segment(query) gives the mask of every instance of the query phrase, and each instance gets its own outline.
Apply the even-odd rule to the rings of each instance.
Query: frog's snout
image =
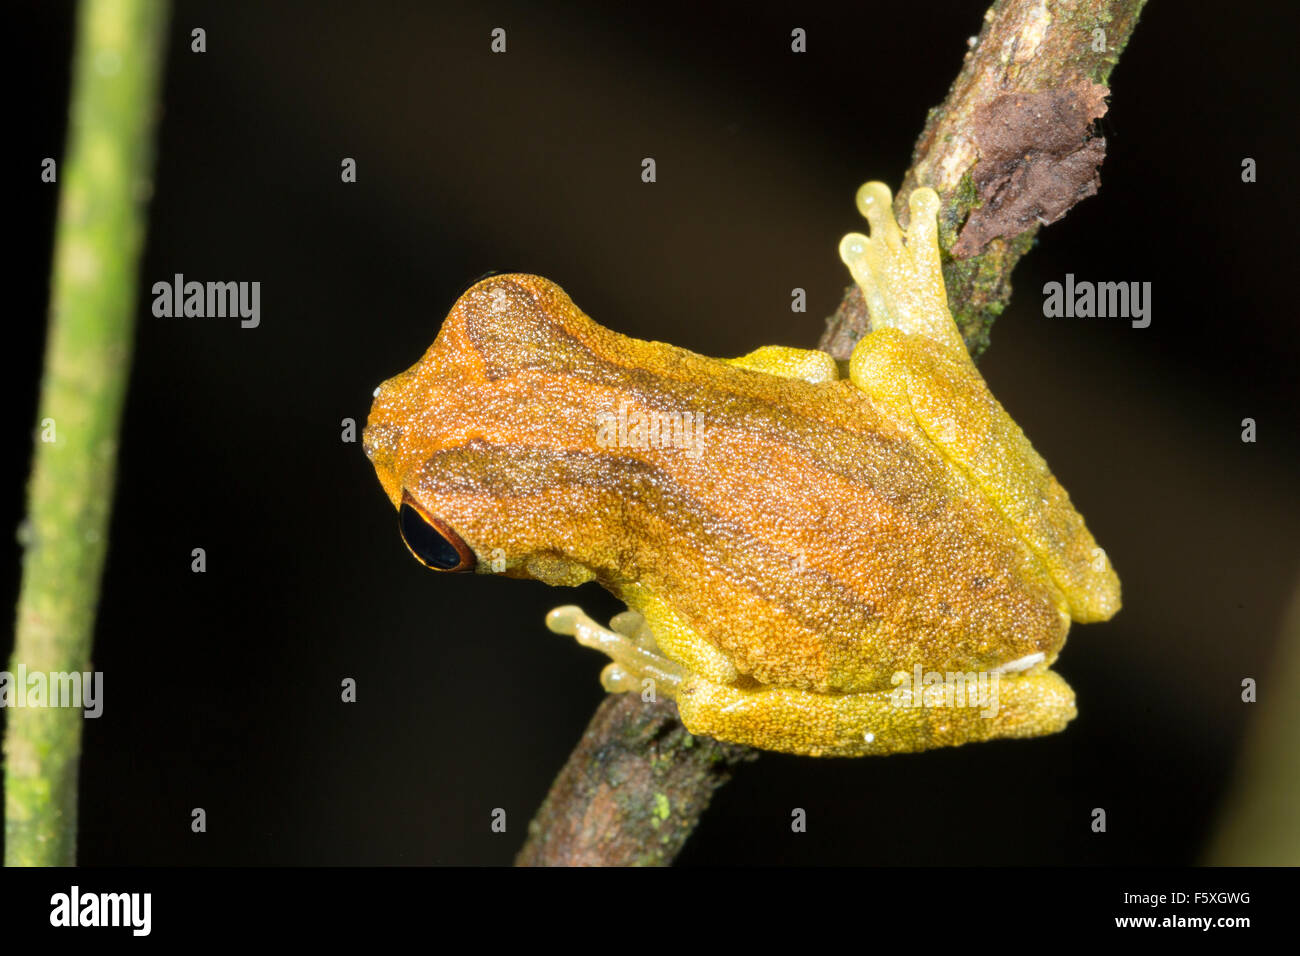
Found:
[[[363,428],[362,439],[363,451],[371,462],[391,460],[399,446],[402,432],[400,427],[388,424],[371,422]]]

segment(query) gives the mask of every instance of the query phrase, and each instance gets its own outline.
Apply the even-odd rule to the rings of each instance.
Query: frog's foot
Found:
[[[629,610],[616,615],[610,622],[610,628],[601,627],[577,606],[569,605],[555,608],[547,614],[546,625],[552,632],[570,635],[585,646],[598,650],[610,657],[612,662],[603,669],[601,675],[602,686],[610,693],[630,691],[643,692],[645,680],[652,680],[658,693],[674,698],[685,676],[684,670],[661,652],[645,619],[637,612]]]
[[[910,223],[905,234],[894,217],[891,190],[881,182],[868,182],[857,191],[857,206],[870,225],[871,237],[852,232],[841,239],[840,255],[863,294],[869,310],[872,330],[889,327],[931,338],[947,348],[958,348],[964,356],[966,350],[949,312],[940,261],[937,218],[940,202],[937,192],[927,187],[915,189],[909,197]]]
[[[1060,592],[1071,617],[1079,622],[1106,620],[1119,609],[1120,585],[1105,553],[1099,548],[1066,493],[1018,425],[992,395],[970,359],[947,308],[937,242],[938,195],[928,187],[914,190],[910,197],[911,221],[905,239],[893,215],[889,189],[880,183],[868,183],[859,190],[858,205],[871,224],[871,239],[856,233],[843,237],[840,252],[866,297],[871,313],[872,330],[856,345],[849,363],[850,379],[899,421],[914,421],[948,461],[964,472],[999,509],[1040,561]]]

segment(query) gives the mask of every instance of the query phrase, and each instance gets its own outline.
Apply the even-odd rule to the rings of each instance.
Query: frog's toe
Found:
[[[633,611],[625,611],[614,618],[609,629],[599,625],[575,605],[554,608],[546,617],[547,627],[553,632],[572,636],[582,645],[601,651],[613,661],[601,673],[602,686],[609,692],[641,691],[646,679],[654,681],[656,688],[669,697],[674,696],[684,677],[682,668],[661,653],[648,626],[640,615]]]
[[[902,247],[902,233],[892,211],[893,196],[888,186],[881,182],[871,181],[860,187],[856,197],[856,203],[860,212],[868,221],[873,239],[884,243],[891,252],[899,252]]]
[[[640,678],[616,663],[611,662],[602,669],[600,676],[601,686],[609,693],[636,692],[641,689]]]
[[[914,189],[908,200],[910,215],[907,237],[907,246],[918,274],[926,276],[942,275],[939,252],[937,215],[940,208],[940,200],[937,193],[929,186]]]
[[[927,186],[914,189],[907,199],[911,215],[906,234],[900,227],[893,213],[891,192],[883,183],[871,182],[859,188],[857,206],[870,225],[870,237],[851,232],[840,241],[840,256],[862,291],[869,311],[872,331],[888,327],[933,338],[936,342],[965,356],[965,348],[949,313],[941,266],[937,216],[941,205],[937,193]]]

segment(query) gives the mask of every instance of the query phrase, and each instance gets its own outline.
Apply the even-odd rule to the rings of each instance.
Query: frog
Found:
[[[711,358],[668,344],[625,336],[593,321],[552,280],[521,273],[489,275],[462,293],[419,362],[376,388],[362,444],[398,517],[402,541],[419,562],[439,572],[478,572],[572,587],[595,580],[628,607],[605,628],[571,604],[551,611],[547,626],[609,656],[600,678],[606,690],[672,698],[689,733],[782,753],[819,757],[884,755],[1060,732],[1077,714],[1074,692],[1054,668],[1072,622],[1106,621],[1121,607],[1118,576],[1059,482],[978,373],[948,307],[939,242],[939,196],[926,186],[909,193],[907,229],[896,220],[889,186],[870,181],[856,195],[869,232],[844,235],[838,251],[868,305],[870,323],[845,364],[818,350],[769,345],[737,358]],[[934,675],[993,681],[996,707],[924,693]]]

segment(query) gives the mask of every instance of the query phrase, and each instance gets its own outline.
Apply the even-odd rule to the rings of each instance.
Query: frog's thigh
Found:
[[[835,696],[785,688],[743,689],[709,681],[697,675],[688,676],[676,695],[682,721],[692,733],[780,752],[814,756],[862,756],[909,752],[1005,737],[1032,737],[1061,731],[1076,714],[1073,691],[1057,673],[1049,670],[1018,675],[1004,675],[986,685],[986,695],[976,699],[973,693],[963,706],[897,706],[891,690]]]
[[[742,368],[790,378],[795,378],[815,384],[836,380],[840,377],[837,363],[829,354],[821,351],[781,346],[764,346],[738,358],[721,360],[729,364]]]
[[[972,363],[963,355],[955,356],[931,340],[884,327],[865,336],[856,347],[850,363],[850,379],[903,420],[914,420],[930,440],[993,501],[1046,567],[1066,597],[1071,617],[1078,621],[1104,620],[1119,608],[1119,581],[1104,551],[1099,548],[1066,493],[1016,423],[999,404]]]

